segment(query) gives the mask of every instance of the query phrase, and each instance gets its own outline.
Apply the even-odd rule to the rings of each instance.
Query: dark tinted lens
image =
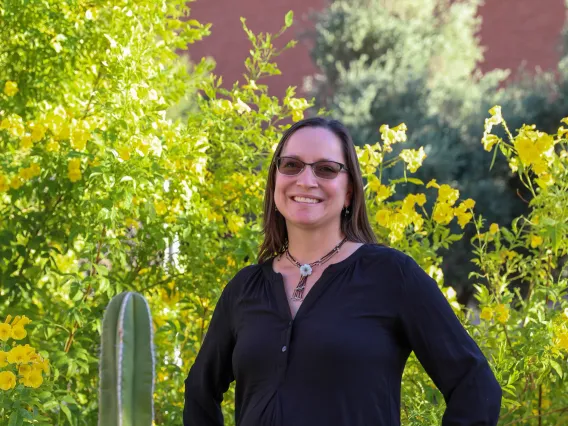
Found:
[[[278,170],[283,174],[288,175],[295,175],[301,172],[303,168],[303,163],[297,159],[289,158],[279,158]]]
[[[315,175],[321,178],[327,179],[331,179],[336,177],[340,171],[342,167],[338,164],[333,162],[319,162],[314,165],[314,171]]]

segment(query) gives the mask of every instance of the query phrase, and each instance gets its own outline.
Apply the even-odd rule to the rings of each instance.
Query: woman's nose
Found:
[[[310,165],[306,165],[297,178],[297,184],[301,186],[312,187],[317,186],[318,183],[316,178]]]

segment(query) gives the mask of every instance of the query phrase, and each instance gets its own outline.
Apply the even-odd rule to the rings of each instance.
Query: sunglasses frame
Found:
[[[349,171],[344,164],[331,160],[322,160],[311,163],[305,162],[295,157],[282,156],[278,156],[275,160],[276,170],[281,174],[285,176],[297,176],[301,174],[308,165],[309,165],[311,169],[313,174],[316,178],[328,180],[332,180],[338,177],[342,171],[349,172]],[[338,173],[334,177],[328,178],[317,176],[315,170],[314,165],[319,163],[332,163],[336,164],[340,166]],[[303,164],[302,169],[297,173],[292,175],[283,173],[280,170],[280,159],[291,159],[299,162]]]

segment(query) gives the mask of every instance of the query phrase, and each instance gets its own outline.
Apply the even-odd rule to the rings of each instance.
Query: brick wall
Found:
[[[225,86],[238,80],[243,82],[244,64],[250,46],[239,20],[240,15],[247,18],[247,25],[255,32],[275,32],[282,26],[286,12],[293,9],[295,16],[295,24],[285,35],[284,43],[293,38],[298,39],[303,32],[311,28],[307,15],[311,11],[325,7],[327,0],[199,0],[191,4],[192,18],[213,24],[211,36],[189,47],[189,56],[197,60],[204,56],[212,56],[217,62],[216,74],[223,76]],[[564,0],[486,0],[480,11],[484,21],[480,32],[481,43],[486,47],[484,62],[480,65],[484,72],[498,67],[515,69],[524,62],[528,69],[540,68],[550,69],[556,66],[559,58],[558,44],[565,17]],[[302,87],[303,76],[312,75],[316,70],[309,55],[309,47],[306,41],[301,41],[296,47],[284,53],[278,60],[282,75],[271,77],[269,83],[271,94],[281,96],[289,85]]]

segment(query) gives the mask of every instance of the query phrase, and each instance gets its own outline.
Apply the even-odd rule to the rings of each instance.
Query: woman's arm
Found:
[[[223,395],[227,390],[230,384],[234,380],[231,361],[234,344],[234,336],[230,325],[228,293],[225,288],[216,306],[207,332],[200,350],[185,382],[185,402],[183,414],[183,426],[223,426],[224,422],[221,406]]]
[[[442,424],[446,426],[492,426],[497,424],[500,410],[502,391],[491,370],[486,359],[476,344],[463,327],[435,282],[413,259],[408,256],[402,270],[404,277],[404,289],[402,305],[402,319],[407,338],[413,351],[444,397],[447,405]]]

